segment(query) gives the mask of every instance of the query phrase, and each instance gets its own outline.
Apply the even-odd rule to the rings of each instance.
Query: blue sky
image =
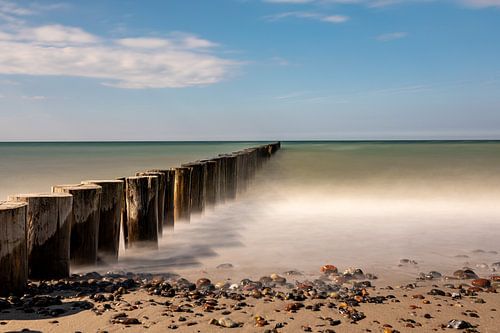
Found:
[[[500,138],[500,0],[239,0],[77,1],[69,2],[0,0],[0,140],[164,140],[311,139],[417,139]]]

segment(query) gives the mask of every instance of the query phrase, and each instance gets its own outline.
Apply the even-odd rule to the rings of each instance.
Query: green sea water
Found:
[[[257,175],[248,191],[236,200],[206,211],[204,215],[194,217],[189,225],[175,225],[175,231],[164,235],[160,243],[160,251],[152,253],[121,250],[119,263],[104,270],[175,271],[187,269],[214,269],[218,264],[230,262],[241,272],[268,272],[292,269],[315,271],[321,264],[332,263],[342,267],[357,266],[380,273],[389,270],[395,274],[414,276],[423,270],[438,269],[445,273],[463,267],[500,261],[500,141],[341,142],[282,142],[282,148]],[[176,166],[182,163],[260,144],[256,142],[243,142],[135,143],[122,142],[118,143],[0,143],[0,198],[15,193],[48,191],[51,185],[76,182],[86,179],[123,177],[145,169]],[[403,268],[398,266],[400,258],[410,258],[419,262],[419,267]],[[468,255],[467,259],[457,255]]]

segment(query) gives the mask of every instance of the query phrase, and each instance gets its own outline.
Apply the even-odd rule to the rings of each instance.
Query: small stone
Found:
[[[235,328],[240,326],[241,325],[235,322],[231,319],[227,317],[223,317],[218,320],[218,325],[223,327],[230,328]]]
[[[211,284],[211,281],[209,279],[205,278],[202,278],[198,279],[196,283],[196,287],[199,288],[205,287]]]
[[[476,279],[471,282],[472,285],[477,287],[484,288],[488,288],[491,284],[489,280],[480,278],[482,279]]]
[[[217,266],[216,265],[216,269],[232,269],[234,266],[230,263],[225,263],[221,264]]]
[[[320,268],[320,271],[325,274],[329,275],[330,274],[337,274],[338,272],[338,268],[336,266],[329,264],[327,265],[325,265]]]
[[[449,321],[446,327],[448,328],[461,329],[471,328],[472,326],[471,324],[465,321],[453,319]]]

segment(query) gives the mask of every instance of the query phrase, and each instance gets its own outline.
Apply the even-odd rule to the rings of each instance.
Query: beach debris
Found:
[[[338,268],[336,266],[329,264],[322,266],[320,269],[321,272],[328,275],[331,274],[337,274],[338,272]]]
[[[469,322],[461,320],[453,319],[451,320],[450,320],[446,326],[447,328],[462,329],[471,328],[472,326]]]

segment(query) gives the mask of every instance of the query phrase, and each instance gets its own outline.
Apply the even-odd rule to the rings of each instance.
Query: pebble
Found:
[[[338,272],[338,268],[336,266],[329,264],[327,265],[325,265],[320,268],[320,271],[325,274],[337,274]]]
[[[489,280],[487,279],[476,279],[470,282],[474,286],[482,288],[486,288],[490,287],[491,284]]]
[[[447,328],[462,329],[471,328],[472,326],[469,322],[461,320],[451,319],[446,326]]]
[[[231,269],[235,267],[230,263],[224,263],[222,264],[221,264],[217,266],[216,265],[216,269]]]
[[[240,324],[227,317],[222,317],[224,318],[220,318],[217,322],[219,326],[229,328],[233,328],[240,327]]]

